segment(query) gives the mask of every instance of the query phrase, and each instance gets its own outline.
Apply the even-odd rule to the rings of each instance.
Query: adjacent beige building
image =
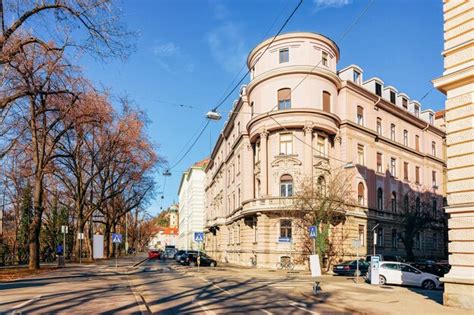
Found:
[[[441,279],[445,283],[444,301],[445,305],[474,309],[474,1],[462,0],[444,1],[444,72],[441,78],[434,80],[435,87],[447,95],[446,106],[447,158],[447,204],[446,211],[449,215],[449,262],[452,267],[451,271]]]
[[[430,110],[423,110],[420,103],[378,78],[365,79],[362,68],[353,65],[337,71],[340,52],[336,43],[323,35],[312,33],[290,33],[278,36],[268,49],[271,39],[264,41],[250,52],[247,62],[251,72],[250,82],[241,88],[239,99],[234,102],[232,110],[212,152],[211,159],[206,168],[206,204],[205,209],[206,251],[219,260],[244,265],[255,263],[263,267],[274,267],[281,259],[308,255],[298,244],[309,231],[296,227],[289,210],[294,200],[293,195],[302,179],[310,177],[323,181],[328,169],[342,169],[350,162],[356,166],[345,171],[353,173],[352,181],[353,193],[348,199],[357,200],[357,206],[347,213],[347,220],[333,229],[345,234],[340,239],[343,250],[340,259],[355,256],[352,240],[358,239],[362,242],[361,255],[373,253],[373,239],[372,228],[378,223],[376,253],[387,255],[405,255],[403,246],[398,238],[400,211],[397,207],[409,191],[426,192],[432,196],[433,212],[441,217],[445,185],[443,183],[445,134],[436,118],[443,117]],[[420,233],[415,241],[415,254],[419,257],[442,258],[445,253],[444,233],[441,227]]]

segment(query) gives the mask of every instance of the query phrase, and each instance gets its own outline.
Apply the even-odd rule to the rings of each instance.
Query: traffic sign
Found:
[[[122,235],[117,233],[113,233],[112,236],[112,242],[115,243],[121,243],[122,241]]]
[[[204,233],[202,232],[194,232],[194,241],[199,243],[204,241]]]
[[[309,229],[309,234],[310,238],[314,238],[313,239],[317,237],[317,231],[316,226],[310,226]]]

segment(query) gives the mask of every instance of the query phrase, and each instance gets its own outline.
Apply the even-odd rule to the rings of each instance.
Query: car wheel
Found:
[[[386,278],[383,276],[379,276],[379,282],[381,285],[385,285],[386,283]]]
[[[435,285],[434,281],[430,280],[424,280],[422,284],[422,288],[430,290],[432,290],[436,288],[436,283]]]
[[[196,266],[196,263],[192,261],[190,263],[189,261],[189,266],[194,267]]]
[[[215,267],[215,263],[213,262],[211,262],[210,265],[210,267]]]

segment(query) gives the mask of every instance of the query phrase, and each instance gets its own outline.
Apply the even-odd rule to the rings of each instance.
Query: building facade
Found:
[[[208,159],[206,159],[196,163],[183,173],[178,191],[179,199],[178,217],[179,219],[179,233],[178,248],[180,249],[189,250],[198,248],[199,244],[195,243],[193,237],[195,232],[202,232],[204,228],[204,215],[205,195],[204,191],[205,185],[205,174],[204,170],[208,163]]]
[[[444,0],[444,8],[444,71],[442,77],[434,80],[434,85],[447,96],[445,107],[446,111],[447,151],[447,203],[446,212],[450,217],[448,222],[449,230],[449,262],[452,267],[450,271],[442,280],[445,284],[444,299],[444,305],[474,309],[474,2],[466,0]]]
[[[168,246],[178,246],[178,228],[174,227],[156,227],[156,231],[148,244],[149,248],[160,249],[164,250]]]
[[[328,169],[343,169],[351,174],[351,199],[358,201],[346,214],[345,221],[333,229],[340,234],[341,259],[355,256],[352,240],[361,240],[360,255],[373,253],[373,234],[378,234],[376,248],[377,254],[404,255],[404,249],[397,236],[400,232],[398,203],[409,192],[427,192],[432,196],[434,213],[441,216],[444,193],[443,177],[445,166],[443,152],[445,132],[436,126],[436,116],[432,110],[422,110],[420,103],[377,78],[363,79],[363,70],[354,64],[338,71],[339,48],[331,39],[315,33],[289,33],[277,37],[268,49],[271,39],[264,41],[250,52],[247,61],[250,72],[250,83],[240,89],[240,98],[235,101],[230,115],[216,143],[206,170],[206,251],[219,260],[244,265],[256,264],[263,267],[274,267],[280,260],[308,255],[298,244],[304,241],[307,230],[296,226],[290,211],[299,184],[308,177],[323,181]],[[441,228],[425,231],[415,239],[415,255],[441,258],[444,254],[444,236]],[[345,166],[351,164],[356,166],[346,170]]]

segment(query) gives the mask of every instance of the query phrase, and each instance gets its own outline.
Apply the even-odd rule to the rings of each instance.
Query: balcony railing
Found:
[[[243,202],[242,214],[248,214],[256,212],[265,211],[291,210],[294,205],[294,199],[290,197],[270,197],[266,198],[261,198],[249,200]]]

